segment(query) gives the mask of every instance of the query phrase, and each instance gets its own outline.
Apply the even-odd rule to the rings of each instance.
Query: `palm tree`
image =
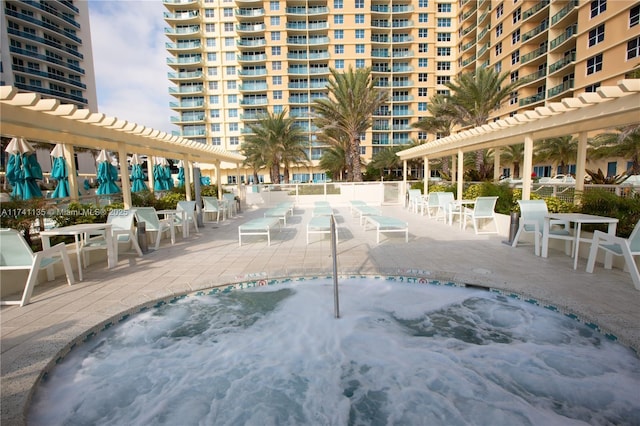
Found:
[[[379,170],[380,176],[384,176],[384,170],[386,169],[390,171],[400,166],[401,162],[400,158],[396,154],[396,153],[408,147],[404,146],[394,146],[381,150],[374,155],[370,164],[371,168]]]
[[[348,136],[349,143],[348,168],[350,180],[358,182],[362,181],[362,175],[360,159],[360,136],[371,126],[373,113],[387,101],[388,94],[377,89],[371,77],[371,68],[360,68],[354,71],[351,66],[347,72],[340,73],[331,68],[332,78],[328,82],[329,98],[323,99],[316,99],[313,104],[316,115],[315,124],[322,132],[331,129],[338,129]]]
[[[411,126],[415,128],[422,130],[427,133],[431,133],[443,137],[449,136],[455,123],[455,116],[454,111],[448,102],[448,98],[442,95],[436,95],[427,106],[427,110],[430,115],[422,118]],[[442,158],[441,163],[442,170],[446,175],[450,175],[449,162],[447,158]]]
[[[509,163],[513,165],[513,178],[520,178],[520,165],[524,159],[524,144],[509,145],[501,154],[501,158],[505,160]]]
[[[616,133],[609,132],[600,134],[591,140],[591,144],[593,148],[590,152],[590,156],[593,158],[620,157],[630,159],[632,163],[631,169],[627,171],[629,175],[633,175],[640,174],[640,124],[634,124],[616,129]]]
[[[331,172],[332,178],[338,180],[343,180],[345,173],[348,173],[350,161],[349,136],[339,129],[327,129],[323,132],[317,134],[317,141],[329,146],[323,150],[323,154],[320,161],[319,166],[325,170]]]
[[[499,108],[504,101],[509,98],[512,92],[524,82],[520,80],[504,84],[510,74],[506,72],[499,75],[493,68],[479,68],[473,73],[467,73],[460,75],[455,81],[444,84],[450,89],[451,93],[449,100],[450,106],[454,112],[455,122],[464,127],[468,126],[475,127],[486,124],[494,111]],[[475,166],[480,175],[486,178],[487,172],[483,161],[484,153],[480,149],[476,154]]]
[[[261,142],[248,136],[240,149],[241,154],[245,156],[245,160],[243,161],[243,165],[252,169],[255,184],[259,183],[258,171],[266,166],[266,160]]]
[[[564,136],[540,141],[536,149],[536,161],[551,161],[558,164],[560,169],[560,173],[568,174],[569,170],[568,168],[570,163],[575,161],[577,157],[578,143],[577,139],[570,135]]]
[[[243,146],[244,152],[249,154],[250,159],[255,160],[257,166],[266,166],[270,172],[271,183],[280,183],[280,166],[284,166],[285,182],[289,181],[289,168],[292,164],[301,162],[306,159],[305,146],[307,140],[302,130],[291,117],[286,117],[286,109],[277,114],[269,112],[256,122],[247,123],[252,134],[246,137]]]

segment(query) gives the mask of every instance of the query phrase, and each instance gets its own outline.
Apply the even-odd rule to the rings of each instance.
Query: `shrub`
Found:
[[[637,222],[640,220],[640,196],[636,194],[635,196],[624,198],[605,190],[596,188],[583,193],[581,200],[581,213],[619,218],[619,222],[617,226],[617,235],[626,238],[630,235]],[[605,230],[603,226],[601,229]]]

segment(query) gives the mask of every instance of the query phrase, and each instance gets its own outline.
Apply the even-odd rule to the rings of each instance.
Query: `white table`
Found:
[[[79,281],[83,280],[81,255],[82,257],[82,247],[86,238],[80,238],[86,234],[92,235],[103,233],[105,237],[107,253],[108,267],[113,268],[116,264],[111,228],[111,224],[103,223],[97,223],[93,224],[79,224],[57,228],[40,232],[43,249],[50,248],[50,236],[74,236],[77,253],[77,258]],[[48,278],[54,279],[53,267],[48,267],[47,272]]]
[[[167,209],[156,211],[157,215],[161,216],[168,221],[171,227],[171,234],[173,237],[174,233],[175,217],[179,216],[181,220],[180,222],[182,225],[182,232],[183,238],[188,237],[189,225],[186,221],[186,213],[184,210]],[[176,241],[171,241],[173,245]]]
[[[449,225],[452,226],[454,213],[453,208],[458,206],[459,210],[457,213],[459,216],[459,222],[461,230],[463,226],[463,222],[464,208],[467,206],[471,206],[476,204],[476,200],[463,199],[461,200],[455,200],[450,203],[449,212]]]
[[[618,221],[617,217],[615,218],[578,213],[552,213],[545,216],[542,244],[542,257],[546,258],[548,255],[548,247],[550,224],[550,220],[562,220],[572,222],[576,224],[573,247],[574,265],[574,269],[578,269],[577,268],[580,241],[592,241],[590,240],[581,240],[580,236],[582,224],[608,224],[608,234],[615,235]],[[611,268],[612,262],[612,255],[608,252],[605,257],[605,266]]]

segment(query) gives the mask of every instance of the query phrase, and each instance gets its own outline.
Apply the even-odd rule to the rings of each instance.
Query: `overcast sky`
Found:
[[[170,132],[178,129],[170,121],[170,115],[176,115],[169,107],[169,102],[176,100],[168,94],[169,81],[166,74],[171,70],[166,64],[167,53],[165,49],[165,42],[170,41],[164,34],[165,23],[163,17],[164,7],[161,0],[89,0],[89,6],[91,33],[98,101],[98,110],[102,113],[159,130]]]

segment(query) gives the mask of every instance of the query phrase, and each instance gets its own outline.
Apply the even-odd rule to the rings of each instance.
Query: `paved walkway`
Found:
[[[235,218],[218,223],[207,223],[200,233],[183,240],[179,237],[173,247],[166,239],[158,251],[151,252],[139,259],[130,254],[121,255],[116,269],[106,270],[106,262],[99,262],[87,268],[84,282],[68,287],[62,279],[37,287],[31,305],[21,308],[12,305],[1,309],[1,380],[2,414],[0,423],[14,426],[24,424],[24,416],[31,393],[42,372],[51,367],[74,339],[80,339],[93,329],[99,331],[105,324],[156,300],[232,282],[246,281],[260,277],[276,277],[331,274],[332,265],[329,240],[324,235],[312,235],[310,244],[306,245],[306,223],[310,220],[312,207],[299,207],[280,232],[275,234],[269,248],[264,237],[246,237],[239,248],[237,226],[252,218],[261,217],[264,209],[245,211]],[[634,289],[629,274],[620,270],[604,271],[599,264],[594,274],[586,274],[584,258],[580,261],[578,271],[572,270],[572,260],[561,251],[551,251],[548,259],[534,256],[532,245],[523,245],[514,249],[502,243],[504,236],[490,235],[476,236],[470,228],[465,231],[410,212],[397,206],[383,206],[383,213],[409,222],[409,242],[405,243],[404,234],[394,233],[383,236],[379,245],[374,230],[363,231],[346,206],[337,207],[339,232],[338,267],[341,274],[423,275],[432,278],[488,286],[525,295],[570,311],[612,333],[622,342],[640,349],[640,292]]]

